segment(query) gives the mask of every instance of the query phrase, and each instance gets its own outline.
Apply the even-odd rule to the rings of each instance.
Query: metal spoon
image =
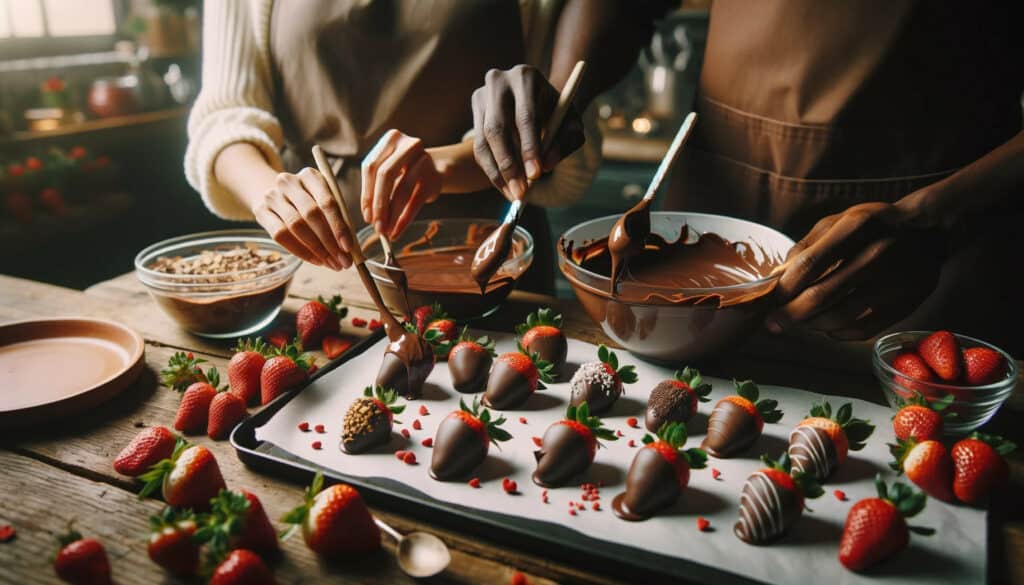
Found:
[[[449,565],[451,558],[449,549],[441,539],[431,534],[423,532],[412,532],[404,536],[378,518],[374,517],[375,522],[379,528],[396,540],[397,544],[397,557],[400,568],[407,574],[416,578],[425,578],[439,574]]]

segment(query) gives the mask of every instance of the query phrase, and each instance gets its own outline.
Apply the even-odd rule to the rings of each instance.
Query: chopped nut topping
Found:
[[[159,257],[147,268],[151,270],[167,274],[184,275],[196,275],[197,279],[188,281],[195,283],[229,283],[253,279],[277,270],[283,266],[281,253],[270,250],[262,250],[254,244],[248,242],[246,245],[225,249],[202,250],[198,255],[187,257]]]

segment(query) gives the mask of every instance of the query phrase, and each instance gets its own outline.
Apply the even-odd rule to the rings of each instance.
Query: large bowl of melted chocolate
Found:
[[[641,253],[630,260],[613,296],[610,291],[611,260],[607,245],[607,237],[618,216],[607,216],[578,224],[564,233],[558,243],[558,264],[587,313],[611,339],[643,359],[676,365],[708,358],[737,346],[758,326],[772,304],[772,294],[778,279],[769,273],[783,262],[794,242],[784,234],[759,224],[725,216],[679,212],[651,212],[651,233]]]
[[[495,312],[533,261],[534,245],[532,236],[522,227],[515,228],[508,256],[489,281],[483,294],[471,274],[470,267],[477,248],[499,225],[494,219],[448,218],[435,220],[419,220],[412,222],[402,236],[391,243],[399,268],[385,266],[383,251],[376,233],[370,226],[358,233],[359,242],[367,258],[367,266],[388,306],[404,314],[407,309],[402,293],[394,284],[403,274],[407,285],[409,309],[438,302],[451,317],[461,321],[487,316]],[[397,269],[401,273],[397,279],[391,277]]]

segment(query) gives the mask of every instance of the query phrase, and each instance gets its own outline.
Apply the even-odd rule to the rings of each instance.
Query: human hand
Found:
[[[393,239],[398,237],[416,216],[424,204],[433,202],[439,197],[443,182],[442,177],[429,151],[423,147],[421,140],[392,129],[385,133],[362,162],[362,184],[361,209],[365,221],[379,233]]]
[[[559,93],[537,69],[528,65],[518,65],[506,71],[492,69],[487,72],[484,85],[473,92],[472,105],[474,121],[474,154],[476,161],[494,186],[510,199],[520,199],[526,193],[527,179],[536,180],[584,143],[583,123],[579,112],[571,107],[547,153],[541,153],[541,131],[551,117],[558,102]]]
[[[938,230],[916,229],[914,213],[896,204],[874,202],[854,206],[841,213],[823,218],[791,251],[776,290],[782,305],[767,318],[768,329],[778,332],[797,327],[823,332],[838,340],[861,340],[870,338],[911,313],[935,289],[945,256],[945,240]]]
[[[307,167],[296,174],[282,172],[277,175],[272,186],[257,202],[253,209],[256,220],[275,240],[289,251],[307,262],[340,270],[348,267],[352,264],[349,252],[352,242],[352,238],[342,218],[340,210],[323,176],[315,169]]]

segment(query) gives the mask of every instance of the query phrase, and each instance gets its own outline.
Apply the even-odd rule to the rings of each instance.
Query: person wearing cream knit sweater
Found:
[[[189,143],[185,159],[186,176],[212,212],[226,219],[258,221],[281,245],[308,262],[337,269],[348,267],[355,237],[346,230],[324,180],[311,166],[310,146],[318,142],[330,156],[354,218],[360,217],[385,235],[398,236],[429,202],[430,215],[498,217],[502,200],[522,195],[526,176],[536,180],[530,190],[530,203],[544,207],[570,205],[588,188],[600,163],[600,135],[590,100],[624,74],[651,32],[653,18],[665,11],[660,0],[644,0],[647,12],[617,0],[219,0],[204,2],[202,87],[188,121]],[[542,128],[560,87],[577,59],[587,59],[596,73],[585,82],[575,105],[580,108],[566,119],[551,155],[542,160],[523,143],[523,152],[500,162],[502,176],[494,176],[496,191],[476,159],[502,152],[493,148],[505,143],[517,148],[525,133],[521,120]],[[524,221],[537,241],[538,256],[551,253],[544,210],[530,205]]]

